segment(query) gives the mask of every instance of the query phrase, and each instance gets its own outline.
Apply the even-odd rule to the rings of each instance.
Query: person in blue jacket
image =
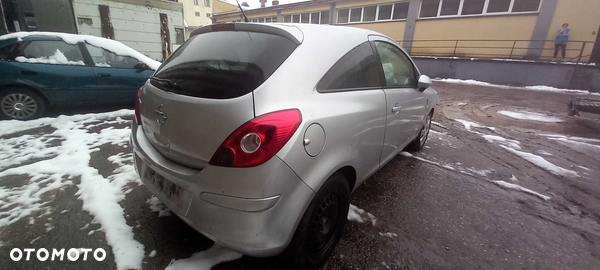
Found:
[[[554,60],[552,61],[555,61],[558,54],[559,50],[561,51],[562,59],[564,61],[566,50],[566,48],[568,41],[570,33],[569,24],[567,23],[563,23],[562,28],[557,31],[556,39],[555,43]]]

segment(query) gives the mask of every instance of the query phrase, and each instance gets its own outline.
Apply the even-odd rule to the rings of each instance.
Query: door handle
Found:
[[[97,76],[102,77],[111,77],[112,75],[108,73],[98,73]]]
[[[26,70],[22,70],[21,73],[23,75],[37,75],[38,73],[34,71]]]
[[[402,106],[394,106],[391,111],[396,114],[397,114],[402,110]]]

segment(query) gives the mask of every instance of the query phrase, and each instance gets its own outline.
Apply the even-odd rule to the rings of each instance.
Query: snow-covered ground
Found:
[[[554,123],[559,123],[565,121],[558,117],[550,116],[544,114],[532,112],[519,112],[503,110],[501,110],[496,113],[503,115],[516,119],[524,120],[528,120],[541,122]]]
[[[24,218],[30,218],[31,222],[36,222],[33,213],[45,212],[50,216],[51,208],[40,196],[50,191],[76,185],[78,189],[77,196],[83,203],[83,209],[91,214],[106,236],[106,241],[112,248],[117,269],[141,269],[144,256],[144,246],[134,238],[132,228],[125,221],[123,209],[119,203],[125,196],[130,188],[141,183],[132,165],[131,154],[123,153],[108,159],[117,167],[110,176],[104,177],[90,163],[92,153],[98,151],[102,145],[111,145],[123,148],[129,140],[130,130],[128,126],[121,128],[108,127],[96,132],[91,130],[98,122],[129,123],[119,117],[132,116],[133,110],[121,110],[116,112],[67,116],[60,116],[56,118],[46,118],[30,121],[0,121],[2,135],[24,131],[35,127],[48,126],[54,131],[35,135],[24,135],[1,140],[0,153],[2,157],[0,168],[8,168],[0,173],[0,178],[19,175],[26,175],[30,177],[28,183],[15,187],[0,187],[0,207],[10,210],[0,213],[0,228],[10,225]],[[52,230],[53,226],[48,224],[47,230]]]
[[[586,90],[563,89],[547,86],[539,85],[541,86],[530,86],[520,87],[503,85],[493,84],[486,82],[479,81],[473,80],[466,80],[446,78],[435,78],[437,79],[432,79],[433,81],[449,83],[460,84],[475,85],[480,86],[495,87],[500,88],[515,89],[537,91],[542,91],[563,93],[578,94],[600,95],[600,93],[590,92]]]

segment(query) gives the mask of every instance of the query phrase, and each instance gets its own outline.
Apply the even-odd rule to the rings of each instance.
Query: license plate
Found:
[[[145,179],[152,184],[156,189],[167,197],[171,202],[177,206],[179,210],[181,210],[187,198],[186,194],[187,192],[182,188],[171,182],[153,170],[148,168]]]

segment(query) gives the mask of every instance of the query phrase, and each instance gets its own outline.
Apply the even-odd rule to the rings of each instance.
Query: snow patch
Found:
[[[150,205],[150,208],[152,212],[157,212],[159,213],[159,217],[170,216],[171,216],[171,212],[170,211],[156,196],[152,195],[149,199],[147,199],[146,203]]]
[[[189,258],[185,259],[177,260],[172,260],[170,264],[164,270],[210,270],[213,266],[223,262],[230,261],[238,259],[242,257],[240,253],[230,250],[215,243],[210,249],[203,251],[195,253]]]
[[[445,126],[437,122],[433,121],[431,121],[432,124],[442,128],[447,129]]]
[[[544,200],[548,200],[551,198],[548,196],[544,195],[518,185],[509,183],[504,181],[492,181],[496,184],[505,188],[512,189],[524,192],[529,194],[534,195]]]
[[[563,120],[557,117],[550,116],[543,114],[531,112],[518,112],[501,110],[496,113],[507,116],[511,118],[523,120],[529,120],[541,122],[552,123],[556,123],[563,122]]]
[[[351,221],[356,221],[360,223],[364,223],[366,221],[370,221],[374,227],[376,223],[376,217],[362,209],[359,208],[354,205],[350,204],[347,219]]]
[[[512,182],[517,182],[518,180],[516,176],[515,175],[511,175],[511,178],[508,180],[514,181]]]
[[[580,176],[574,171],[565,169],[561,167],[555,165],[549,162],[542,157],[529,153],[520,151],[501,145],[501,147],[518,156],[541,168],[550,172],[554,174],[559,176],[572,177],[576,178]]]
[[[156,256],[157,252],[156,250],[152,250],[148,255],[148,257],[152,258]]]
[[[389,232],[385,233],[381,233],[380,231],[379,235],[382,236],[391,238],[396,237],[397,237],[397,234]]]

